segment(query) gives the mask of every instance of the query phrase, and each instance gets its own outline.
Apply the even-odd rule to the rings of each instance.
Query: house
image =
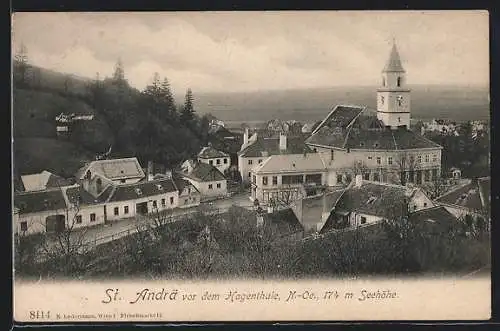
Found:
[[[245,129],[243,143],[240,151],[238,154],[238,168],[243,182],[250,183],[252,179],[251,171],[268,157],[272,155],[302,154],[305,152],[310,153],[313,151],[304,144],[305,138],[303,135],[288,136],[282,132],[277,136],[274,135],[266,136],[261,132],[255,132],[250,137],[249,128]]]
[[[227,181],[223,174],[214,166],[193,160],[186,160],[181,166],[178,175],[190,182],[200,193],[203,200],[226,197],[228,193],[227,188]]]
[[[13,218],[13,231],[17,234],[22,234],[27,235],[37,233],[64,231],[68,217],[68,209],[64,195],[61,188],[51,188],[45,190],[22,192],[14,194],[14,207],[18,209],[18,217]]]
[[[321,156],[317,153],[304,153],[300,154],[295,154],[273,155],[264,159],[263,162],[252,169],[252,181],[251,200],[256,199],[263,203],[268,203],[270,199],[287,200],[293,200],[301,198],[304,196],[317,194],[326,184],[326,179],[327,171]]]
[[[319,195],[308,197],[306,197],[295,202],[295,205],[301,205],[297,208],[298,212],[298,217],[306,232],[310,231],[319,232],[329,217],[331,211],[343,194],[346,188],[339,188],[326,191]]]
[[[197,189],[190,181],[174,176],[174,182],[177,189],[179,193],[178,202],[178,208],[184,208],[193,207],[199,205],[201,200],[201,193]]]
[[[334,186],[340,183],[349,183],[357,171],[362,171],[365,180],[378,181],[392,183],[403,183],[410,182],[418,184],[431,181],[441,174],[441,146],[410,130],[411,112],[410,103],[411,91],[406,85],[406,74],[402,65],[395,43],[382,73],[381,85],[377,90],[377,109],[373,110],[364,106],[348,105],[337,105],[313,131],[306,141],[308,146],[322,155],[328,170],[328,186]]]
[[[479,217],[477,216],[491,218],[491,177],[483,177],[476,180],[470,180],[465,184],[454,189],[442,195],[436,199],[436,203],[443,206],[454,215],[459,218],[463,217],[468,214],[472,216]]]
[[[336,229],[377,223],[383,220],[389,220],[403,216],[409,213],[415,212],[436,206],[425,194],[420,188],[377,182],[363,180],[362,175],[357,175],[354,180],[345,190],[336,203],[332,208],[331,212],[320,232],[322,234]]]
[[[229,154],[218,150],[214,148],[210,145],[203,148],[198,154],[198,161],[211,165],[215,166],[220,172],[224,174],[231,166],[231,160]]]
[[[21,176],[22,185],[25,191],[37,191],[44,190],[52,188],[56,188],[68,185],[71,185],[71,181],[63,178],[48,171],[45,170],[40,173]]]
[[[102,224],[106,222],[106,218],[105,209],[106,211],[105,201],[102,196],[97,198],[93,196],[79,185],[74,185],[62,188],[63,193],[68,207],[67,226],[73,229],[93,226],[98,224]]]
[[[86,178],[92,178],[97,174],[111,181],[116,184],[127,184],[136,183],[144,178],[145,174],[136,157],[131,158],[126,158],[102,160],[93,161],[79,170],[76,175],[77,180],[82,180]]]
[[[172,209],[178,206],[179,193],[172,178],[161,178],[155,180],[138,182],[138,183],[115,185],[111,186],[111,191],[106,201],[105,209],[106,221],[113,221],[125,218],[134,217],[140,215],[145,215],[156,212]]]
[[[243,138],[241,134],[235,133],[222,126],[218,126],[209,128],[208,136],[208,140],[214,148],[230,155],[230,163],[237,166],[238,160],[238,153],[242,144]]]

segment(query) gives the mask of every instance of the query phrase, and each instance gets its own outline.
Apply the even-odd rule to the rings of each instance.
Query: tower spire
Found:
[[[383,70],[383,72],[405,72],[404,68],[402,66],[401,61],[398,50],[397,49],[395,41],[395,39],[393,36],[393,41],[392,48],[390,53],[389,58]]]

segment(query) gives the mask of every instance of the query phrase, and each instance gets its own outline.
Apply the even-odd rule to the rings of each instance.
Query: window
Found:
[[[420,163],[422,162],[422,157],[420,154],[417,158],[417,162]]]
[[[135,188],[135,190],[136,194],[140,196],[141,194],[142,196],[142,190],[139,188]]]
[[[96,215],[95,213],[91,213],[90,216],[90,222],[95,222],[96,220]]]
[[[164,197],[163,199],[162,197],[161,202],[162,207],[165,207],[166,205],[166,201]]]
[[[429,156],[427,153],[425,156],[425,162],[429,162]]]
[[[262,159],[259,159],[258,162],[258,164],[261,164],[262,163]]]
[[[268,185],[268,177],[267,176],[263,176],[262,181],[263,185],[266,185],[264,186]]]
[[[380,181],[380,177],[378,173],[374,173],[373,177],[374,179],[374,181]]]
[[[403,98],[400,94],[397,98],[397,102],[398,106],[402,106]]]
[[[382,84],[385,88],[386,84],[386,80],[384,76],[382,79]]]
[[[221,164],[221,160],[219,159],[217,159],[216,162],[217,165],[220,165]]]
[[[124,214],[128,214],[129,212],[129,207],[128,206],[124,206]]]
[[[209,184],[208,187],[208,189],[213,189],[213,184]]]
[[[402,77],[397,77],[397,87],[401,87],[401,80],[402,82],[401,78]]]
[[[221,184],[219,183],[217,183],[217,188],[221,188]]]
[[[114,215],[117,216],[119,215],[119,208],[118,207],[114,207]]]
[[[337,183],[342,183],[342,178],[343,180],[342,176],[343,177],[342,175],[337,175]]]
[[[81,215],[77,215],[76,218],[76,224],[81,224],[82,222],[82,217]]]
[[[332,148],[331,153],[331,160],[334,160],[334,151]]]
[[[209,160],[209,164],[212,165],[213,165],[213,160]]]
[[[393,164],[393,158],[392,157],[388,157],[388,164],[391,165]]]
[[[272,176],[272,183],[273,185],[277,185],[278,184],[278,180],[277,176]]]
[[[251,172],[248,172],[248,176],[250,179],[251,175]]]
[[[174,198],[172,197],[170,197],[170,204],[172,205],[174,202]]]
[[[435,154],[433,154],[433,162],[437,162],[437,155]]]
[[[370,177],[370,173],[368,172],[367,171],[364,175],[364,180],[369,180]]]
[[[302,184],[304,179],[303,176],[304,175],[283,175],[282,178],[282,183],[286,185],[289,184]]]
[[[361,217],[361,224],[366,224],[367,220],[366,217],[362,216]]]
[[[227,158],[224,158],[223,161],[224,164],[227,164],[228,162]]]
[[[253,164],[253,160],[248,160],[248,165],[252,165]]]
[[[377,164],[380,165],[381,163],[381,157],[377,157],[376,160]]]
[[[152,204],[153,208],[157,208],[157,202],[155,199]]]
[[[426,207],[427,207],[427,203],[424,203],[423,206]]]
[[[121,179],[120,182],[122,183],[126,183],[126,179]]]
[[[372,160],[373,159],[372,156],[368,156],[368,160]]]
[[[20,223],[21,231],[27,231],[27,223],[28,222],[24,221]]]

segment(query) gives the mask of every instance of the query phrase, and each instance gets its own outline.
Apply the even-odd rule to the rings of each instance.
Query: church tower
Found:
[[[381,86],[377,91],[377,118],[383,122],[387,126],[394,128],[402,126],[410,127],[410,90],[406,86],[406,72],[402,66],[399,54],[395,43],[393,43],[392,49],[388,60],[382,72],[382,77]]]

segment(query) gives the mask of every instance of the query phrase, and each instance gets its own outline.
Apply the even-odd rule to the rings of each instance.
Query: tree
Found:
[[[27,85],[27,77],[29,66],[28,62],[27,47],[22,43],[16,53],[14,57],[14,70],[15,82],[21,86]]]
[[[416,161],[414,156],[406,152],[402,152],[395,161],[398,167],[399,176],[399,180],[401,185],[406,185],[407,177],[409,177],[409,181],[413,183],[415,173]]]
[[[190,126],[193,119],[195,115],[194,104],[193,105],[194,99],[192,92],[190,88],[188,88],[185,95],[185,99],[181,114],[181,122],[185,125]]]
[[[115,65],[115,66],[113,74],[112,79],[115,83],[122,83],[125,81],[125,77],[124,66],[122,61],[120,57]]]
[[[169,112],[173,115],[176,111],[176,107],[174,98],[172,93],[170,83],[169,81],[165,76],[161,84],[160,89],[160,93],[163,103],[166,107]]]

